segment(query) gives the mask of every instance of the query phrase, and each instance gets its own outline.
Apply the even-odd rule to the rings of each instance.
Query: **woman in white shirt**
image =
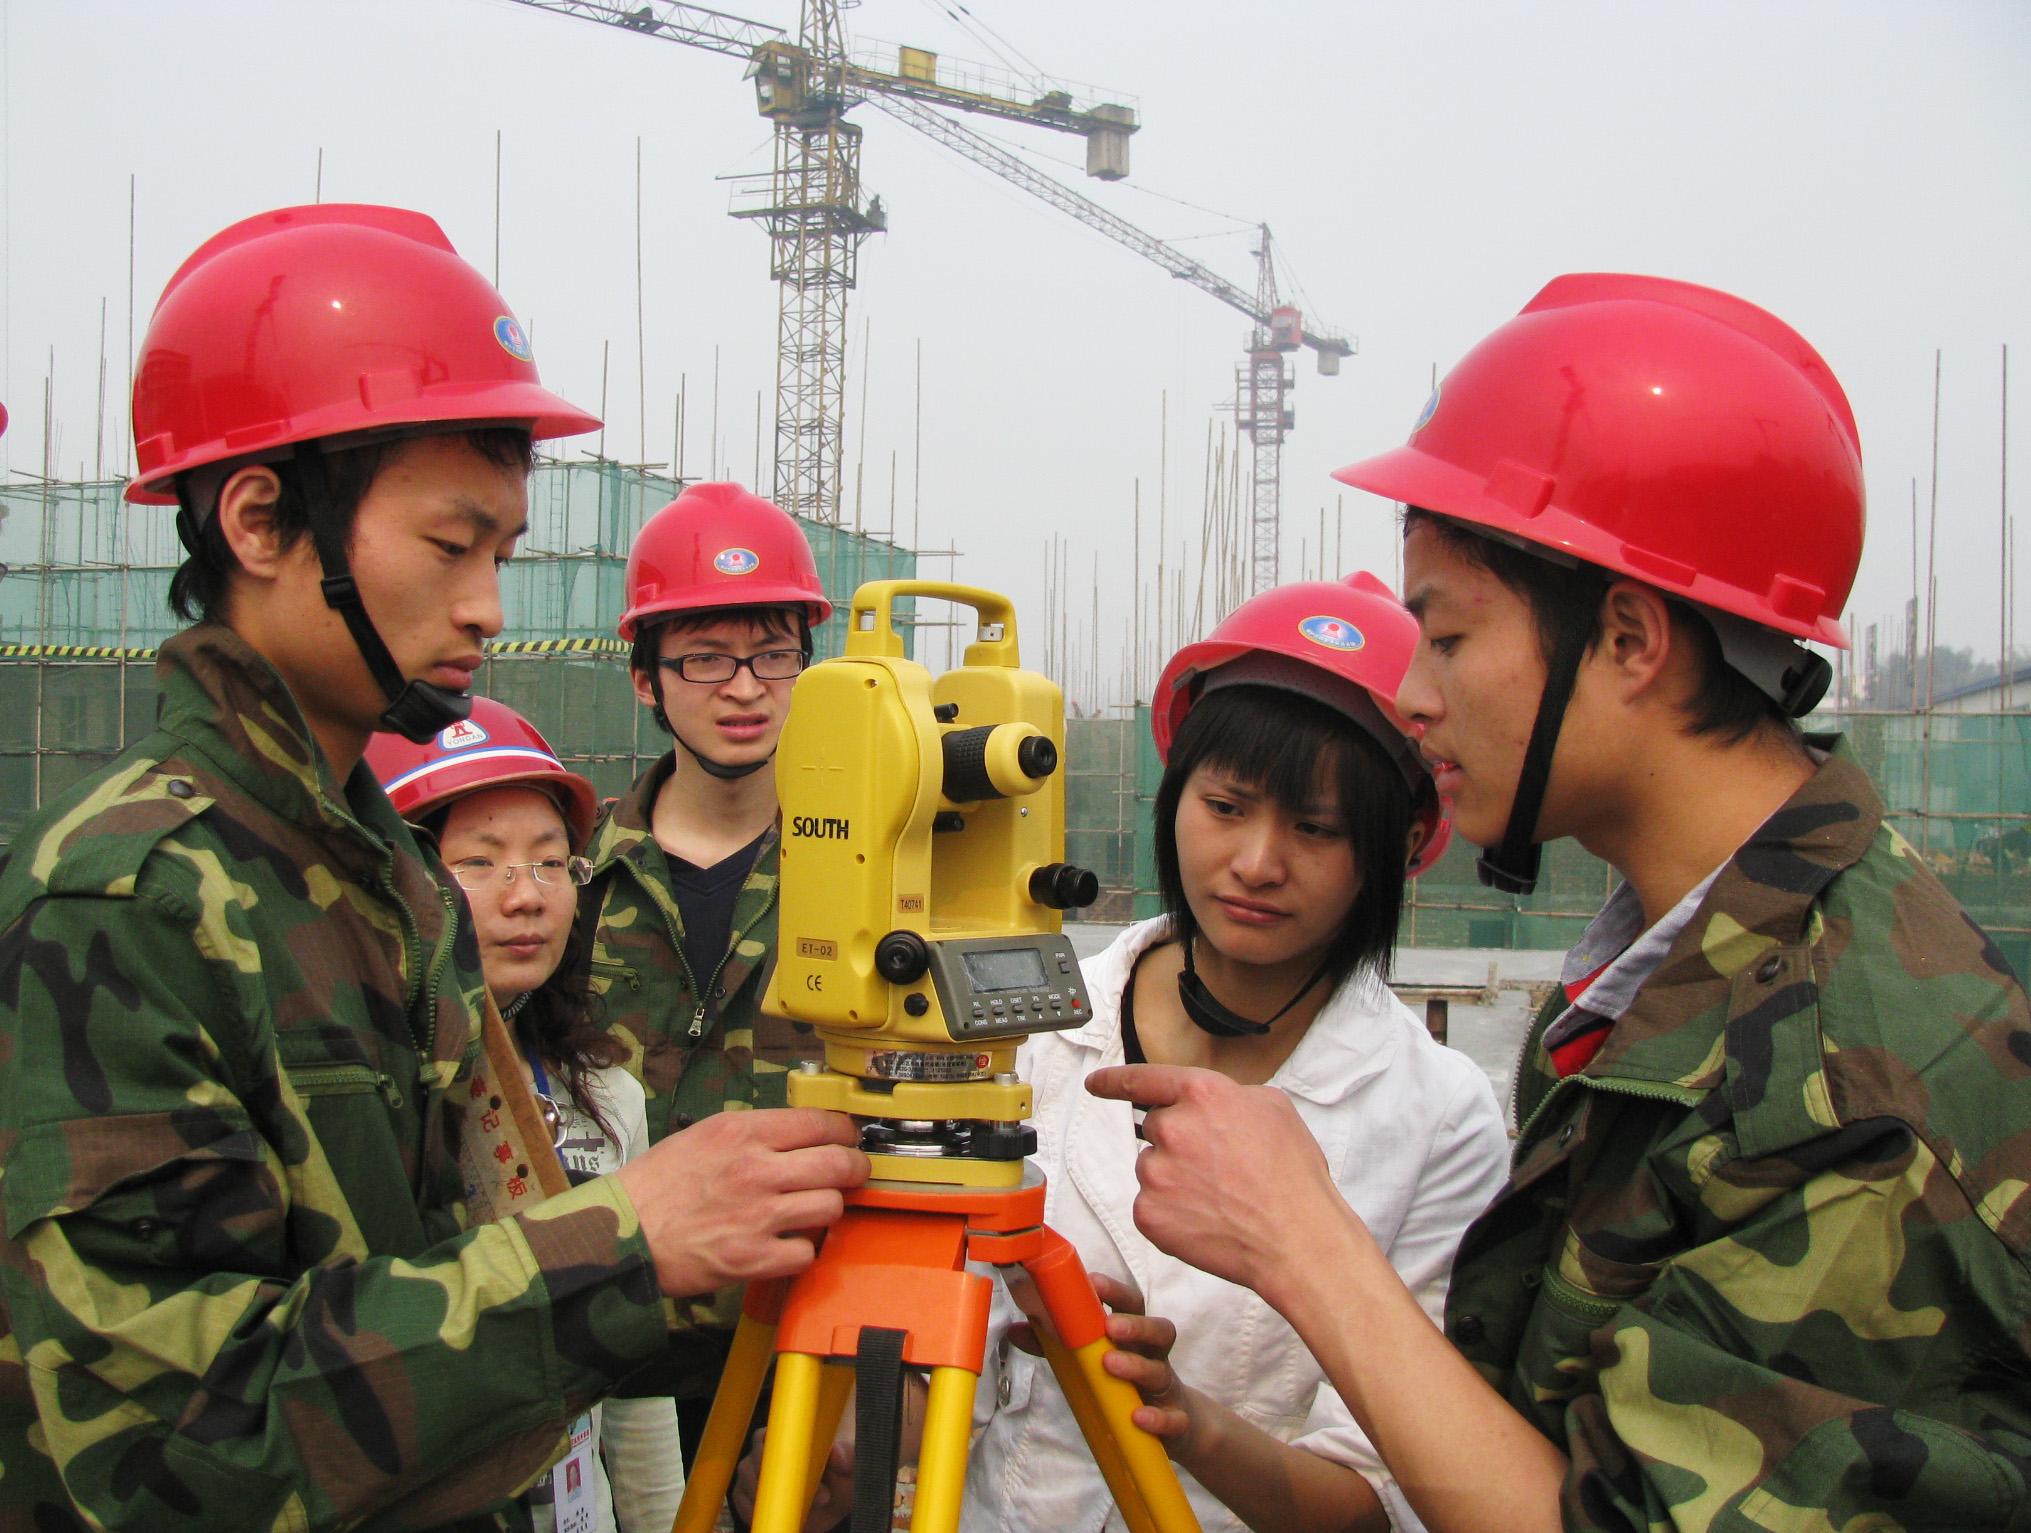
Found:
[[[1418,634],[1415,620],[1373,575],[1348,582],[1287,585],[1253,599],[1167,665],[1152,710],[1157,748],[1168,764],[1155,804],[1158,872],[1166,914],[1132,927],[1084,967],[1092,1014],[1084,1027],[1027,1039],[1018,1068],[1033,1085],[1049,1224],[1073,1243],[1115,1313],[1109,1331],[1126,1348],[1109,1365],[1146,1393],[1136,1421],[1164,1438],[1204,1529],[1304,1530],[1420,1526],[1350,1414],[1288,1325],[1254,1294],[1158,1253],[1133,1226],[1137,1129],[1132,1108],[1083,1091],[1090,1070],[1137,1059],[1201,1066],[1287,1091],[1318,1141],[1348,1202],[1360,1211],[1436,1324],[1460,1232],[1504,1182],[1508,1144],[1490,1085],[1472,1061],[1439,1045],[1384,985],[1408,871],[1435,859],[1446,834],[1439,799],[1392,706]],[[1005,1293],[997,1300],[962,1523],[966,1532],[1121,1528],[1122,1523],[1062,1394],[1042,1361],[1008,1344],[1020,1314]]]
[[[467,897],[489,991],[513,1031],[563,1167],[573,1184],[611,1172],[648,1147],[643,1088],[618,1062],[622,1045],[598,1027],[589,1007],[589,933],[573,933],[578,891],[591,867],[579,853],[592,829],[597,802],[590,782],[564,768],[539,732],[514,710],[490,699],[474,698],[471,715],[420,746],[386,733],[373,736],[365,755],[399,814],[435,834],[442,859]],[[684,1486],[675,1411],[670,1398],[614,1398],[595,1406],[573,1425],[571,1452],[525,1495],[538,1533],[668,1533]]]

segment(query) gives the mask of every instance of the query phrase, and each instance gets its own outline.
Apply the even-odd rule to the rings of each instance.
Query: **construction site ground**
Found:
[[[1391,980],[1393,990],[1421,1017],[1431,1018],[1437,1006],[1444,1008],[1446,1043],[1470,1055],[1488,1075],[1507,1116],[1514,1067],[1528,1023],[1559,975],[1563,952],[1538,950],[1403,948],[1397,952]],[[1082,959],[1102,951],[1123,928],[1111,924],[1068,922],[1064,929]]]

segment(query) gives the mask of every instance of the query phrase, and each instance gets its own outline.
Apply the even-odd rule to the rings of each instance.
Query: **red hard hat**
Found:
[[[541,387],[526,334],[492,285],[457,254],[435,221],[419,213],[379,206],[327,204],[272,211],[237,223],[208,240],[174,273],[157,306],[142,347],[132,395],[137,476],[125,493],[132,502],[175,504],[174,476],[201,466],[262,455],[290,444],[349,433],[451,422],[524,425],[540,440],[596,430],[600,422]]]
[[[1438,385],[1405,446],[1339,470],[1334,477],[1352,486],[1550,549],[1795,637],[1846,647],[1839,621],[1856,572],[1864,534],[1864,490],[1857,426],[1847,398],[1820,355],[1784,322],[1739,298],[1692,284],[1642,276],[1587,274],[1557,277],[1511,320],[1470,351]]]
[[[526,785],[552,794],[566,820],[574,853],[587,844],[596,814],[596,795],[588,779],[565,768],[540,732],[515,710],[496,700],[475,696],[469,718],[452,724],[421,745],[385,731],[371,735],[364,756],[399,815],[413,822],[467,794],[483,789]]]
[[[1418,622],[1380,579],[1363,570],[1340,582],[1300,582],[1277,587],[1251,598],[1218,624],[1209,637],[1183,647],[1169,660],[1156,686],[1152,708],[1152,730],[1160,759],[1168,760],[1172,740],[1216,671],[1232,666],[1234,682],[1268,685],[1300,693],[1338,709],[1383,745],[1411,781],[1428,834],[1409,870],[1412,874],[1434,865],[1451,837],[1450,819],[1435,792],[1419,792],[1431,779],[1396,707],[1396,697],[1418,643]]]
[[[641,620],[660,615],[717,608],[784,605],[801,607],[812,628],[826,621],[832,609],[824,594],[809,544],[793,518],[769,501],[733,483],[704,483],[691,486],[648,519],[632,544],[625,575],[625,609],[618,624],[621,639],[632,642]]]

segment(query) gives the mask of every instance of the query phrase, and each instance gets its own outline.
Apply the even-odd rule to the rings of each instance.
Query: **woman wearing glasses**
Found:
[[[598,1025],[587,983],[589,936],[573,932],[578,892],[590,877],[591,863],[580,853],[592,829],[596,805],[591,783],[563,767],[541,734],[514,710],[488,698],[474,698],[471,715],[418,746],[388,733],[373,736],[365,757],[402,817],[435,835],[442,861],[466,894],[488,989],[513,1032],[564,1168],[574,1184],[615,1170],[649,1145],[642,1087],[618,1062],[625,1048]],[[670,1527],[683,1480],[673,1402],[667,1398],[609,1399],[574,1426],[572,1453],[527,1495],[537,1528],[582,1527],[610,1533]]]

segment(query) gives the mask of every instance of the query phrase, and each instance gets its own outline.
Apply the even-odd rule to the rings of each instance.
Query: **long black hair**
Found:
[[[1230,774],[1294,813],[1315,803],[1322,774],[1333,784],[1360,886],[1326,957],[1325,972],[1335,989],[1365,964],[1386,976],[1397,937],[1406,878],[1406,853],[1415,805],[1409,784],[1378,742],[1333,707],[1282,689],[1238,684],[1206,693],[1190,710],[1176,734],[1155,801],[1155,847],[1159,886],[1166,913],[1179,940],[1192,941],[1198,930],[1182,885],[1176,835],[1177,814],[1186,782],[1202,764]]]
[[[508,1024],[518,1045],[557,1066],[572,1099],[623,1152],[627,1149],[604,1113],[589,1079],[591,1071],[620,1064],[628,1052],[625,1042],[602,1026],[603,1000],[592,992],[590,982],[593,935],[591,925],[573,918],[559,964],[543,984],[532,990]],[[456,798],[425,816],[421,824],[441,843],[446,822]]]

